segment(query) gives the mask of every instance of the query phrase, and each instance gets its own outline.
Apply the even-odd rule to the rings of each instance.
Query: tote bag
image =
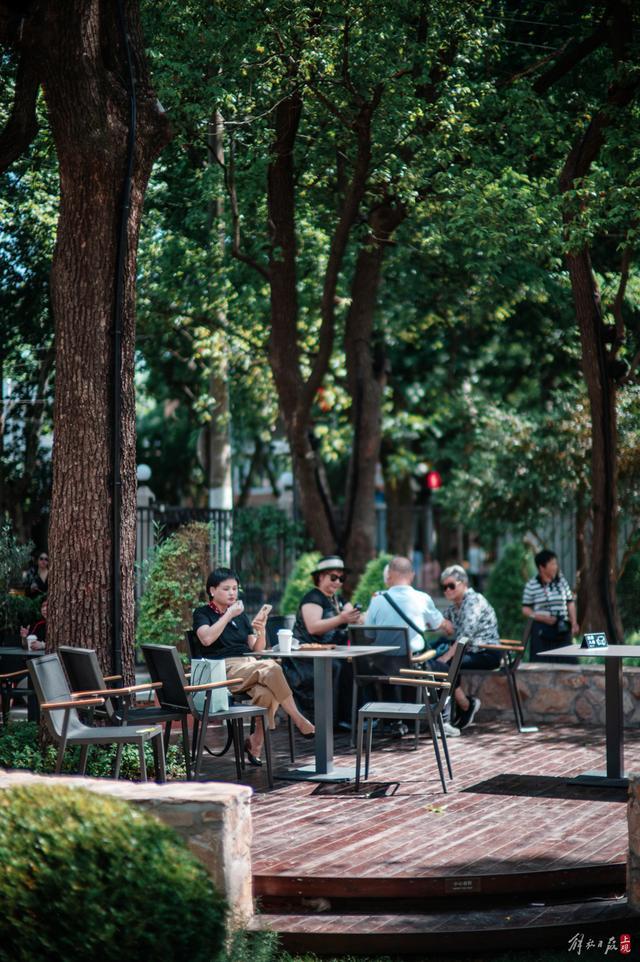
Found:
[[[207,684],[213,682],[226,681],[226,671],[224,659],[193,659],[191,663],[191,672],[190,685],[196,685]],[[220,711],[226,711],[229,706],[229,695],[228,688],[222,687],[211,691],[210,715]],[[207,692],[203,691],[193,692],[192,696],[195,706],[199,712],[203,712]]]

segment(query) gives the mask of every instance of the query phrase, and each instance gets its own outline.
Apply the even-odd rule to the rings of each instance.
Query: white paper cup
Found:
[[[27,638],[27,650],[31,651],[33,650],[37,650],[38,640],[37,635],[28,635]]]
[[[291,651],[292,643],[292,630],[288,629],[280,629],[277,633],[279,650],[283,653],[287,653]]]

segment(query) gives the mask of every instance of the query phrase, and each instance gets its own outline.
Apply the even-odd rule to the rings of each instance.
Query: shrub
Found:
[[[0,597],[0,630],[6,642],[15,645],[20,645],[19,630],[21,626],[28,626],[40,619],[40,607],[44,598],[29,598],[23,595],[13,595],[7,594]]]
[[[6,594],[11,587],[21,586],[23,582],[24,570],[28,567],[33,547],[31,543],[23,546],[18,543],[14,535],[10,523],[6,522],[0,522],[0,593]]]
[[[282,565],[281,552],[295,552],[301,548],[301,524],[293,521],[279,508],[269,505],[257,507],[235,509],[233,524],[233,557],[234,565],[245,583],[265,584],[270,583],[281,569]]]
[[[54,773],[58,749],[50,744],[43,750],[40,742],[38,725],[32,722],[9,723],[0,730],[0,768],[29,770],[38,773]],[[87,768],[87,775],[93,777],[111,777],[116,753],[116,745],[91,746]],[[186,778],[185,762],[181,744],[176,744],[169,747],[166,758],[167,777],[179,780]],[[140,772],[138,749],[133,745],[124,745],[122,754],[121,778],[139,780]],[[75,773],[78,769],[80,748],[67,748],[64,758],[63,773]],[[154,775],[153,751],[150,744],[145,744],[145,757],[148,777]]]
[[[536,573],[531,549],[521,542],[517,540],[506,547],[500,559],[493,568],[489,577],[485,594],[496,612],[500,637],[518,639],[522,637],[525,626],[525,620],[522,615],[522,595],[524,584]]]
[[[137,632],[137,644],[182,644],[186,630],[192,627],[192,611],[204,597],[204,584],[213,564],[211,556],[211,529],[207,524],[193,523],[183,527],[158,546],[149,565],[144,592],[140,604]]]
[[[296,562],[287,582],[281,604],[281,610],[283,614],[292,614],[296,612],[302,598],[313,586],[311,573],[321,557],[320,552],[309,552],[301,555]]]
[[[352,602],[361,604],[364,610],[368,607],[372,596],[375,592],[384,590],[383,571],[386,564],[388,564],[392,556],[387,553],[382,553],[377,557],[368,562],[357,584],[352,598]]]
[[[93,955],[104,960],[129,959],[153,959],[159,962],[210,962],[223,943],[225,905],[202,865],[193,857],[171,829],[131,805],[79,789],[47,785],[12,788],[0,794],[0,899],[3,909],[0,925],[1,958],[24,962],[41,959],[85,960]]]

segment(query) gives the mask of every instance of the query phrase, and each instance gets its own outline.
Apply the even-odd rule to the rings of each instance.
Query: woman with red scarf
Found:
[[[268,727],[275,728],[275,712],[281,706],[304,736],[311,736],[315,730],[313,724],[300,713],[294,701],[292,692],[278,663],[271,659],[255,658],[252,653],[263,651],[266,645],[264,620],[256,618],[252,624],[245,613],[242,601],[238,600],[238,575],[229,568],[218,568],[208,576],[206,587],[209,604],[195,609],[193,616],[193,627],[197,640],[196,647],[201,649],[193,653],[202,658],[224,659],[227,676],[242,679],[241,691],[247,691],[251,697],[252,703],[267,708]],[[244,747],[249,762],[254,765],[261,765],[260,755],[263,739],[262,727],[258,725],[252,735],[246,739]]]

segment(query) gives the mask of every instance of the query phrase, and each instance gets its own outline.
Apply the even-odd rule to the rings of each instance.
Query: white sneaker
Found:
[[[447,721],[443,719],[443,727],[446,737],[460,737],[460,730]],[[435,726],[438,737],[440,737],[440,730],[438,725]]]

